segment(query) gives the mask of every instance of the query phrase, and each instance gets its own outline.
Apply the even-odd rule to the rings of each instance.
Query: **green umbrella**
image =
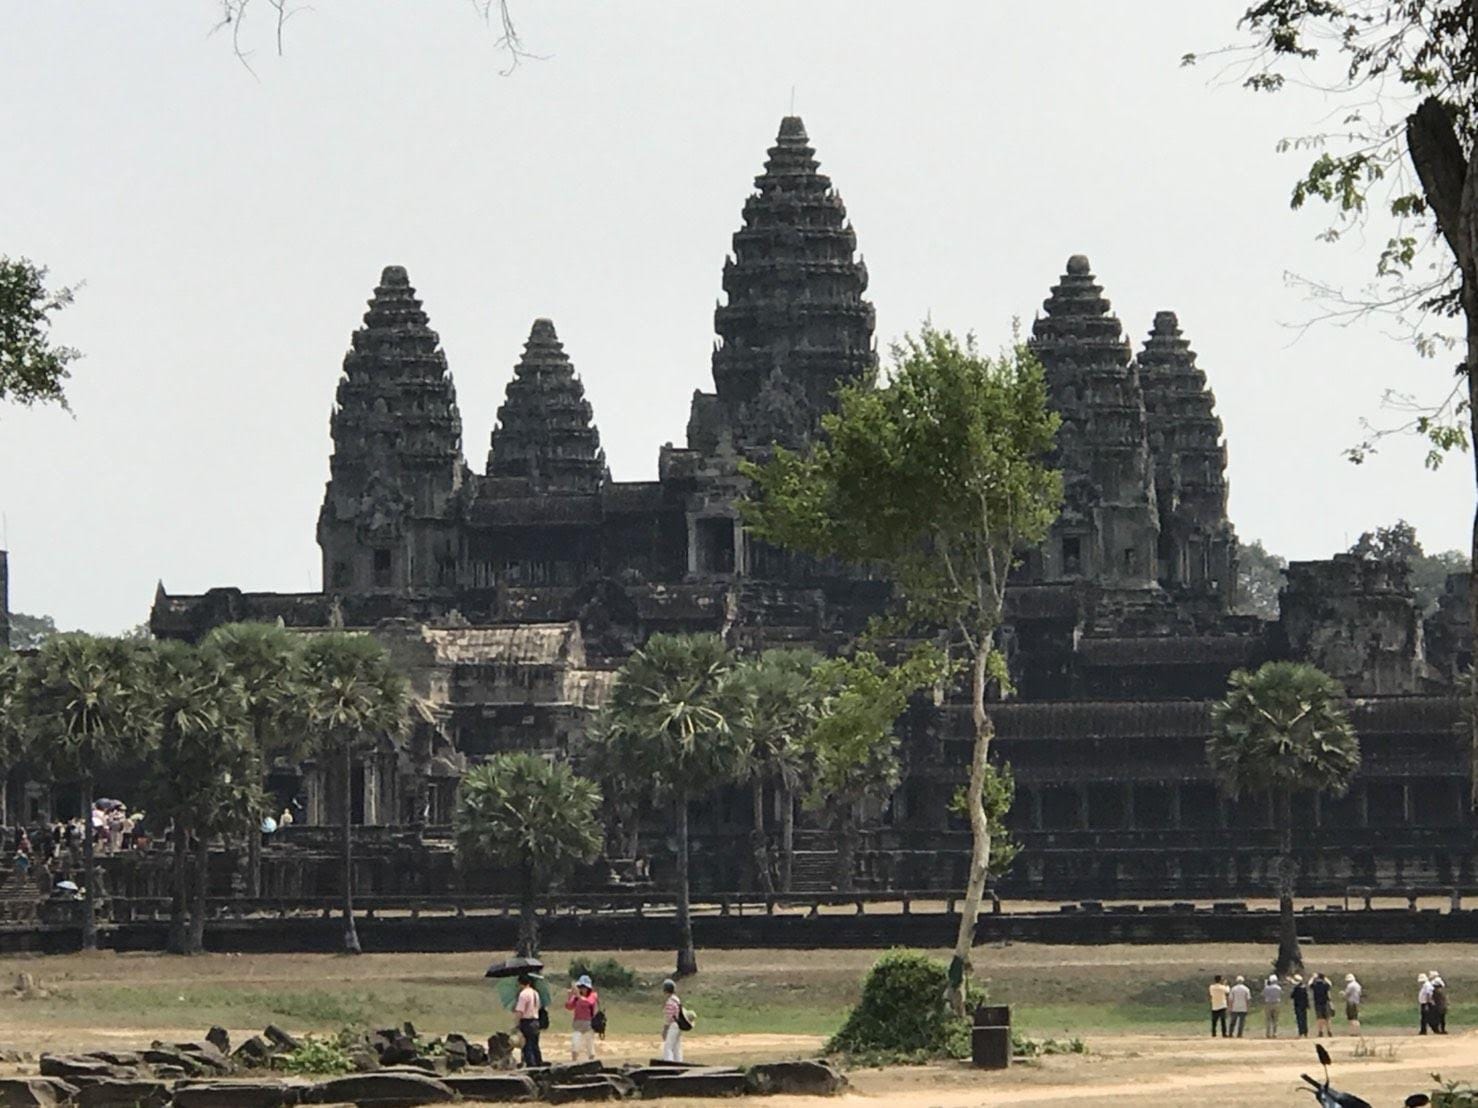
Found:
[[[521,986],[516,978],[496,978],[498,996],[505,1009],[512,1010],[516,1002]],[[534,987],[539,996],[541,1005],[546,1008],[551,1006],[551,993],[546,980],[541,975],[531,975]]]

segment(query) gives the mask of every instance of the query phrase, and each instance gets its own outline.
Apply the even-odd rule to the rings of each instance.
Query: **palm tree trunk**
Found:
[[[342,793],[341,833],[343,892],[342,904],[344,952],[348,954],[358,954],[362,952],[354,920],[353,888],[352,827],[353,762],[351,745],[345,740],[342,747],[343,782]]]
[[[794,859],[795,801],[794,791],[782,783],[780,787],[781,803],[781,845],[782,853],[780,873],[780,888],[783,893],[790,893],[792,889],[792,879]]]
[[[698,971],[690,910],[688,794],[684,789],[676,798],[676,825],[678,842],[677,859],[678,887],[677,919],[679,935],[679,948],[677,954],[676,975],[680,977],[694,974]]]
[[[991,844],[989,826],[983,807],[983,794],[990,744],[994,730],[985,708],[988,661],[992,647],[987,640],[979,642],[972,668],[972,716],[975,729],[975,739],[966,802],[972,835],[972,850],[966,890],[954,953],[949,969],[948,999],[957,1016],[965,1013],[965,979],[968,974],[978,915],[988,875]]]
[[[837,830],[837,856],[835,876],[835,885],[838,892],[849,892],[855,889],[855,858],[856,838],[858,830],[857,805],[856,800],[843,800],[840,815],[836,822]]]
[[[172,876],[171,911],[167,942],[167,952],[181,956],[186,953],[187,909],[187,858],[186,837],[184,829],[177,822],[171,837],[173,849],[171,862]]]
[[[756,777],[752,784],[753,810],[753,826],[751,834],[753,856],[758,887],[767,895],[773,895],[775,891],[770,862],[765,817],[765,806],[766,794],[765,783],[762,777]]]
[[[261,880],[263,839],[260,820],[255,820],[248,833],[248,867],[247,894],[250,899],[258,899],[261,895]]]
[[[192,901],[187,949],[188,954],[200,954],[204,952],[203,940],[207,910],[209,853],[208,836],[202,831],[197,831],[194,862]]]
[[[525,858],[521,866],[521,898],[518,943],[515,953],[520,957],[537,957],[540,949],[535,878],[532,862]]]
[[[1293,853],[1292,796],[1290,790],[1283,790],[1275,797],[1279,836],[1279,878],[1278,887],[1280,922],[1280,936],[1275,971],[1279,976],[1285,976],[1303,967],[1297,932],[1297,925],[1294,908],[1295,865]]]
[[[82,906],[82,950],[95,951],[98,947],[95,902],[95,869],[94,830],[92,822],[92,813],[95,795],[92,774],[85,774],[80,781],[81,805],[83,816],[83,862],[84,892]]]

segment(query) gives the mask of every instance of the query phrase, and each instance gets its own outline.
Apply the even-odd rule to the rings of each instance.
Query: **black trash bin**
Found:
[[[972,1029],[972,1063],[976,1068],[993,1069],[1004,1069],[1009,1067],[1012,1054],[1010,1016],[1010,1006],[982,1004],[975,1010]]]

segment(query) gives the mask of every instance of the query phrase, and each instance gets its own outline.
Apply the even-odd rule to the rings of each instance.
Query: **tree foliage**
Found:
[[[1434,610],[1445,591],[1448,575],[1469,570],[1469,558],[1459,550],[1452,550],[1430,555],[1426,553],[1413,526],[1404,520],[1398,520],[1395,524],[1364,532],[1350,548],[1349,553],[1370,559],[1404,564],[1408,569],[1410,583],[1419,611],[1429,613]]]
[[[1279,616],[1279,594],[1284,584],[1284,573],[1288,563],[1286,558],[1268,551],[1259,539],[1238,546],[1237,611],[1242,614],[1255,615],[1263,619],[1274,620]]]
[[[34,650],[51,637],[60,633],[52,617],[44,615],[34,616],[12,611],[9,616],[10,629],[9,636],[9,645],[11,650]]]
[[[483,863],[513,869],[528,868],[539,882],[551,882],[598,856],[603,842],[598,815],[602,797],[595,783],[576,774],[567,764],[552,761],[535,754],[519,752],[498,754],[467,772],[460,784],[455,815],[455,841],[459,862],[465,866]]]
[[[74,289],[47,286],[48,271],[25,258],[13,259],[0,254],[0,400],[28,406],[40,403],[54,403],[67,407],[63,386],[70,373],[69,366],[79,355],[79,351],[54,341],[51,332],[54,315],[73,303]]]

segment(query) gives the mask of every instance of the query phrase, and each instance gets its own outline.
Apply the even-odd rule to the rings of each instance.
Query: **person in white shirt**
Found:
[[[683,1062],[682,1029],[678,1021],[682,1011],[681,1001],[676,992],[676,983],[671,979],[666,979],[662,986],[664,995],[662,1046],[662,1061]]]
[[[1278,1030],[1278,1020],[1282,998],[1282,987],[1276,975],[1270,975],[1262,991],[1262,999],[1264,1004],[1265,1024],[1265,1038],[1276,1038]]]
[[[1360,1019],[1360,1007],[1363,995],[1362,987],[1353,974],[1347,974],[1345,978],[1344,994],[1346,1006],[1346,1018],[1352,1035],[1360,1036],[1361,1032]]]
[[[1417,979],[1419,987],[1418,992],[1418,1001],[1420,1020],[1420,1027],[1419,1034],[1426,1035],[1431,1024],[1431,1007],[1433,988],[1429,980],[1428,975],[1423,973],[1418,975]]]
[[[1229,1019],[1232,1036],[1242,1037],[1251,1000],[1251,992],[1245,983],[1245,978],[1239,974],[1229,994]]]

